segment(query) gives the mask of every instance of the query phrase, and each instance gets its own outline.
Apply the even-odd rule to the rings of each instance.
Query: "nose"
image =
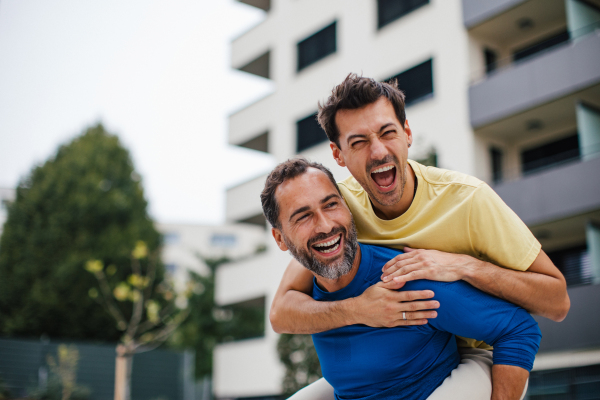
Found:
[[[331,220],[329,216],[321,210],[320,210],[316,213],[316,217],[317,219],[315,229],[317,233],[330,233],[335,226],[335,223]]]
[[[388,153],[387,149],[380,139],[378,138],[374,138],[371,143],[370,149],[371,151],[371,159],[376,160],[380,160],[384,158]]]

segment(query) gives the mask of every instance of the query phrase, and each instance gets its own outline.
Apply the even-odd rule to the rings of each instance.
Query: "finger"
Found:
[[[432,319],[437,317],[437,312],[435,311],[419,311],[415,312],[404,312],[403,314],[403,318],[406,317],[406,320],[415,320],[428,319]]]
[[[404,252],[406,253],[410,253],[415,251],[418,249],[414,249],[407,246],[404,247]]]
[[[435,310],[439,308],[439,302],[435,300],[429,300],[425,301],[413,301],[400,303],[398,309],[398,313],[406,312],[425,311],[430,311]]]
[[[393,321],[386,327],[410,326],[420,325],[424,325],[428,323],[428,319],[408,319],[406,320],[400,319]]]
[[[410,254],[406,253],[404,253],[398,255],[390,260],[383,266],[382,271],[384,271],[389,268],[391,267],[398,262],[401,261],[412,258],[417,254],[415,253]]]
[[[396,264],[396,266],[387,270],[381,277],[382,281],[386,282],[390,280],[394,277],[405,275],[419,268],[423,268],[422,261],[416,258],[410,260],[406,260],[401,263]]]
[[[434,296],[434,292],[430,290],[423,290],[421,291],[406,291],[394,292],[390,293],[392,299],[397,302],[414,302],[419,303],[417,301],[430,299]],[[403,309],[400,311],[407,311],[407,309]]]
[[[387,282],[379,282],[377,285],[380,287],[391,290],[397,290],[401,288],[405,285],[405,282],[395,282],[394,280],[390,280]]]
[[[422,279],[429,279],[433,275],[431,270],[421,269],[424,267],[421,265],[416,265],[412,271],[405,274],[393,277],[393,280],[399,283],[401,282],[405,282]],[[430,280],[435,280],[434,278]]]

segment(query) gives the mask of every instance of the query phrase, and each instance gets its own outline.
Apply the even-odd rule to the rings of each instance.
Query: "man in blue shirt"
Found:
[[[407,283],[402,290],[433,290],[439,303],[438,316],[427,325],[403,326],[392,328],[374,328],[363,325],[351,325],[315,334],[313,338],[325,379],[332,385],[337,399],[427,399],[460,362],[454,334],[485,341],[494,346],[494,365],[492,369],[492,399],[520,399],[538,348],[541,335],[536,323],[524,309],[484,293],[464,282],[439,282],[419,280]],[[381,247],[358,244],[352,217],[330,172],[319,164],[300,159],[292,159],[277,166],[268,177],[261,198],[264,213],[273,227],[272,233],[281,250],[288,251],[315,276],[312,297],[320,301],[333,301],[357,296],[380,279],[381,267],[400,251]]]

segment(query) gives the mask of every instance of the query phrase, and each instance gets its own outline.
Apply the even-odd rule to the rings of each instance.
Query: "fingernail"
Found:
[[[382,279],[385,283],[386,282],[390,280],[390,276],[383,276]]]

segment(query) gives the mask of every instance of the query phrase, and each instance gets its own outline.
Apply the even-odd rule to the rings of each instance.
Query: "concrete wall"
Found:
[[[570,164],[526,177],[520,180],[497,185],[493,188],[512,210],[528,225],[535,225],[550,221],[599,209],[600,205],[600,179],[598,179],[598,171],[600,171],[600,158]]]
[[[510,67],[469,88],[470,119],[473,126],[477,128],[511,115],[527,110],[536,106],[600,82],[600,47],[600,32],[590,34],[576,42],[572,42]]]

